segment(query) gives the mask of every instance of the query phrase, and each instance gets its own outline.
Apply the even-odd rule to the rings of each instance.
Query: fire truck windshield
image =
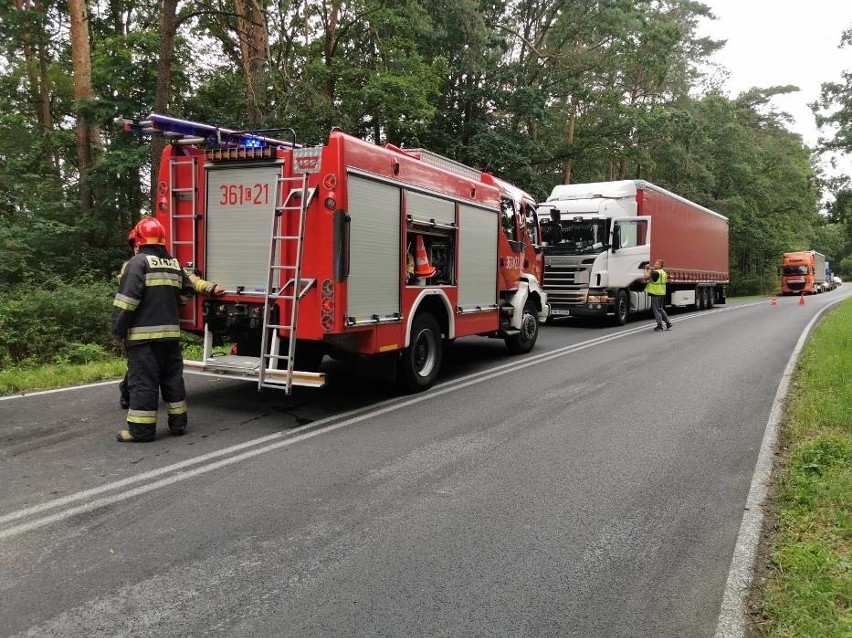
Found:
[[[605,249],[608,230],[606,220],[563,220],[559,221],[547,220],[542,220],[542,233],[545,244],[544,251],[546,255],[567,255],[596,254],[601,253]]]

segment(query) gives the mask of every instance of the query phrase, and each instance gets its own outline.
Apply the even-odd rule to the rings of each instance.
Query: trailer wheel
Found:
[[[698,311],[704,310],[706,306],[705,288],[696,287],[695,292],[695,310]]]
[[[437,377],[440,369],[442,358],[442,340],[438,323],[431,314],[426,313],[415,316],[412,324],[410,345],[402,351],[398,364],[398,382],[406,389],[413,392],[425,390],[433,384]]]
[[[520,332],[505,339],[506,345],[510,353],[514,355],[527,353],[534,347],[539,331],[539,323],[535,303],[531,300],[527,300],[524,307],[522,316]]]
[[[629,310],[629,299],[627,291],[622,289],[617,292],[614,304],[614,320],[616,324],[622,326],[626,324],[628,320]]]

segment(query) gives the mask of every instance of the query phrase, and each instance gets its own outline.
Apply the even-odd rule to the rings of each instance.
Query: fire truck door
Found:
[[[281,165],[254,165],[234,167],[235,166],[211,167],[207,168],[206,235],[206,257],[205,278],[223,285],[229,290],[240,288],[247,293],[264,293],[266,288],[269,269],[269,255],[278,181],[281,171]]]
[[[346,314],[357,322],[398,317],[400,312],[401,214],[401,197],[400,188],[374,180],[350,174],[348,178],[348,196],[350,221],[350,266],[348,282],[348,300]]]

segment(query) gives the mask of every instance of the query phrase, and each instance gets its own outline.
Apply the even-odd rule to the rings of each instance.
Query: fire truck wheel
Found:
[[[425,390],[433,384],[438,375],[442,359],[442,342],[439,325],[431,314],[420,314],[415,317],[412,324],[410,345],[402,351],[398,366],[398,382],[406,389],[413,392]]]
[[[626,324],[628,320],[629,310],[629,300],[627,290],[619,290],[616,295],[614,305],[614,320],[616,324],[622,326]]]
[[[538,336],[539,328],[539,323],[535,305],[532,300],[527,300],[523,310],[520,332],[505,339],[508,350],[512,354],[523,354],[528,352],[533,348]]]

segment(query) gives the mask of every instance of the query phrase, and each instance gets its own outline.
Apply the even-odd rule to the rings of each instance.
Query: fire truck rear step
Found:
[[[254,380],[260,378],[261,357],[250,357],[235,355],[225,355],[216,357],[210,357],[204,361],[184,360],[184,366],[187,371],[202,375],[234,378],[244,380]],[[293,386],[310,387],[318,388],[323,386],[326,381],[325,374],[312,372],[294,371],[289,375],[287,370],[270,368],[265,370],[265,386],[287,387],[287,376],[291,377],[289,384]],[[276,355],[283,358],[285,355]]]

